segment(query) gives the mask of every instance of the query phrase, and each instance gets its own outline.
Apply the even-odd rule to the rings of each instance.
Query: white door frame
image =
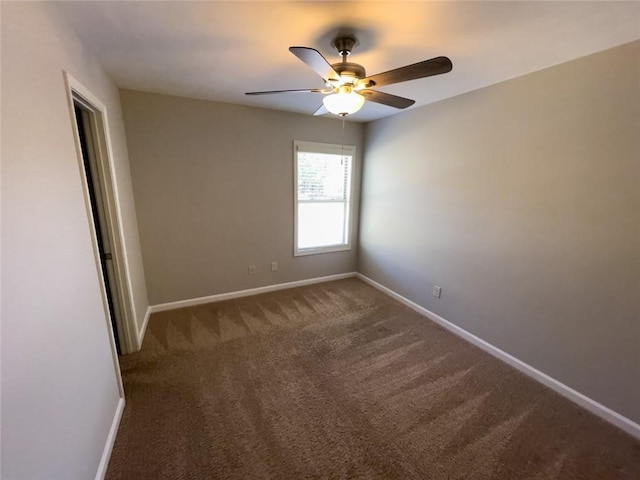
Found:
[[[137,330],[129,269],[126,256],[125,242],[122,230],[121,210],[116,188],[116,178],[111,151],[110,133],[106,107],[85,87],[67,72],[63,72],[70,112],[70,118],[75,141],[82,186],[96,265],[109,332],[112,332],[112,327],[98,244],[92,211],[90,194],[87,183],[81,145],[77,127],[74,103],[79,103],[86,110],[90,111],[91,127],[96,135],[95,154],[99,180],[104,199],[104,209],[112,252],[112,257],[117,286],[112,294],[117,296],[121,312],[116,317],[121,353],[129,353],[139,350]],[[123,399],[124,395],[114,335],[110,334],[111,347]]]

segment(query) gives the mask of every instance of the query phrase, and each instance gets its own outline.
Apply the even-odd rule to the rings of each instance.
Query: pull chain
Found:
[[[344,154],[345,134],[345,119],[346,115],[342,115],[342,131],[341,150],[341,166],[344,165]]]

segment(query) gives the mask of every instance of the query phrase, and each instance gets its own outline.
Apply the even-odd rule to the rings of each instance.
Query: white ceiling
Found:
[[[348,59],[365,66],[370,75],[441,55],[449,56],[453,63],[452,73],[379,88],[383,91],[417,100],[413,108],[493,84],[640,38],[640,2],[605,1],[601,2],[476,1],[414,2],[240,2],[132,2],[60,2],[59,11],[120,87],[125,88],[312,114],[321,103],[320,95],[308,93],[248,97],[246,91],[324,87],[321,78],[287,50],[289,46],[306,46],[318,49],[331,64],[340,60],[330,42],[340,30],[355,33],[360,44]],[[397,109],[369,102],[349,120],[367,121],[398,113]]]

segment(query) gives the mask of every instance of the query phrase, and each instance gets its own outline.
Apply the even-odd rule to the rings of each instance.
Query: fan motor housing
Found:
[[[330,65],[336,72],[342,76],[354,77],[354,80],[361,79],[366,77],[366,73],[365,68],[361,65],[356,63],[348,62],[341,62]]]

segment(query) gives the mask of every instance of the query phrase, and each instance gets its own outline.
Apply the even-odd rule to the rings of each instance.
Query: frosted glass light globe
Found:
[[[339,92],[324,97],[323,103],[329,112],[340,116],[344,116],[352,114],[360,110],[365,102],[365,97],[354,91],[351,86],[341,86]]]

